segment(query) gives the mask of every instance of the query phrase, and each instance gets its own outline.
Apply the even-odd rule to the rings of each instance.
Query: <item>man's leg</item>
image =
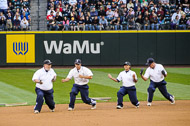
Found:
[[[70,102],[69,106],[70,108],[74,108],[74,107],[76,96],[78,93],[79,92],[78,85],[74,84],[73,83],[72,91],[70,93]]]
[[[154,84],[155,83],[151,81],[148,89],[147,88],[148,94],[148,102],[151,103],[153,99],[153,95],[155,91],[156,87],[156,85]]]
[[[117,105],[123,107],[123,95],[124,97],[127,93],[127,89],[126,91],[125,87],[121,87],[119,91],[117,93],[118,102]]]
[[[51,90],[47,91],[45,91],[44,95],[45,101],[49,108],[52,110],[55,108],[55,104],[54,100],[53,93],[54,92],[52,88]]]
[[[162,95],[172,103],[174,102],[174,96],[168,93],[167,90],[166,85],[160,85],[162,86],[158,86],[159,91],[163,94]]]
[[[140,103],[138,102],[136,92],[136,88],[134,87],[131,88],[133,89],[129,89],[128,92],[129,98],[131,102],[134,106],[138,107]]]
[[[36,106],[35,104],[34,110],[38,110],[40,112],[44,101],[43,96],[44,98],[44,93],[41,89],[37,88],[35,90],[37,95],[36,102]]]

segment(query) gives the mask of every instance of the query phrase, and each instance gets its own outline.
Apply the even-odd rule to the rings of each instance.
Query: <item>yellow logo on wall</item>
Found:
[[[12,35],[6,35],[6,49],[7,63],[35,63],[35,35],[33,34],[25,34],[21,35],[19,34],[16,34]]]

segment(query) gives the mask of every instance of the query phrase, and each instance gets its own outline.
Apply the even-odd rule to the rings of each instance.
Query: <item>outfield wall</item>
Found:
[[[144,65],[148,57],[152,57],[158,62],[163,64],[172,65],[179,65],[190,64],[190,31],[186,31],[181,31],[95,31],[89,32],[85,31],[75,32],[66,32],[56,31],[48,32],[50,31],[38,32],[31,31],[27,32],[0,32],[0,66],[24,65],[25,66],[38,65],[42,65],[43,59],[51,59],[54,65],[73,65],[74,60],[77,58],[81,58],[84,65],[122,65],[126,61],[130,61],[134,65]]]

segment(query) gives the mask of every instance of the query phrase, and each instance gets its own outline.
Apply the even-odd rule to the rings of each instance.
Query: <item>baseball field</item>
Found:
[[[72,88],[73,80],[69,82],[65,83],[61,83],[61,79],[66,77],[70,69],[71,68],[53,68],[57,74],[57,80],[54,84],[54,99],[56,104],[56,108],[54,113],[49,112],[49,110],[45,104],[43,107],[41,113],[37,115],[33,114],[33,108],[35,104],[36,95],[34,90],[35,88],[35,83],[31,80],[34,73],[38,68],[30,68],[0,69],[0,105],[1,103],[0,112],[0,126],[4,126],[41,125],[81,125],[88,126],[127,125],[127,124],[137,126],[141,125],[142,126],[146,125],[156,126],[154,125],[173,126],[185,126],[190,124],[190,67],[180,68],[166,67],[168,74],[166,79],[168,92],[175,96],[176,104],[172,105],[165,99],[157,89],[154,94],[154,99],[153,103],[151,107],[146,106],[147,94],[147,89],[149,85],[149,81],[143,81],[140,77],[139,73],[141,68],[132,68],[132,70],[136,72],[138,76],[138,82],[136,83],[137,93],[137,98],[141,103],[140,108],[137,109],[133,107],[129,101],[128,96],[124,96],[124,109],[120,110],[115,109],[117,102],[117,92],[122,84],[123,83],[116,83],[111,80],[107,77],[108,73],[111,73],[113,77],[117,77],[118,73],[123,70],[122,66],[117,68],[90,68],[94,75],[92,80],[90,80],[89,87],[90,97],[111,97],[111,100],[107,101],[97,101],[97,110],[91,110],[90,106],[86,105],[80,100],[76,100],[76,107],[74,111],[70,112],[67,111],[69,100],[69,94]],[[4,107],[5,104],[10,104],[12,103],[28,103],[24,106]],[[80,94],[77,96],[80,97]]]

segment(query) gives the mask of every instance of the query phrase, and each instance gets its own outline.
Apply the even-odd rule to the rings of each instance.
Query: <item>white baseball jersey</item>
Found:
[[[36,79],[41,80],[43,83],[44,84],[36,83],[36,87],[41,89],[44,90],[49,90],[53,88],[53,86],[52,79],[56,76],[57,76],[53,69],[51,68],[47,73],[44,68],[44,67],[40,69],[35,72],[32,79],[34,81]]]
[[[88,67],[81,66],[80,71],[79,69],[78,71],[76,67],[70,70],[69,74],[68,74],[67,78],[72,79],[73,76],[75,83],[75,84],[82,85],[84,85],[88,83],[89,81],[89,79],[81,78],[80,79],[79,75],[88,76],[93,76],[93,74],[90,69],[86,68]]]
[[[135,78],[137,81],[137,76],[135,72],[131,70],[127,71],[129,72],[125,71],[120,72],[120,73],[117,78],[118,81],[122,81],[124,87],[128,87],[135,86],[135,82],[133,80],[133,76],[135,73]]]
[[[150,79],[154,82],[162,82],[160,81],[164,80],[164,76],[161,71],[164,70],[167,75],[166,69],[165,71],[164,67],[160,64],[155,64],[155,68],[153,69],[149,67],[147,69],[144,75],[145,78],[149,78],[150,76]]]

